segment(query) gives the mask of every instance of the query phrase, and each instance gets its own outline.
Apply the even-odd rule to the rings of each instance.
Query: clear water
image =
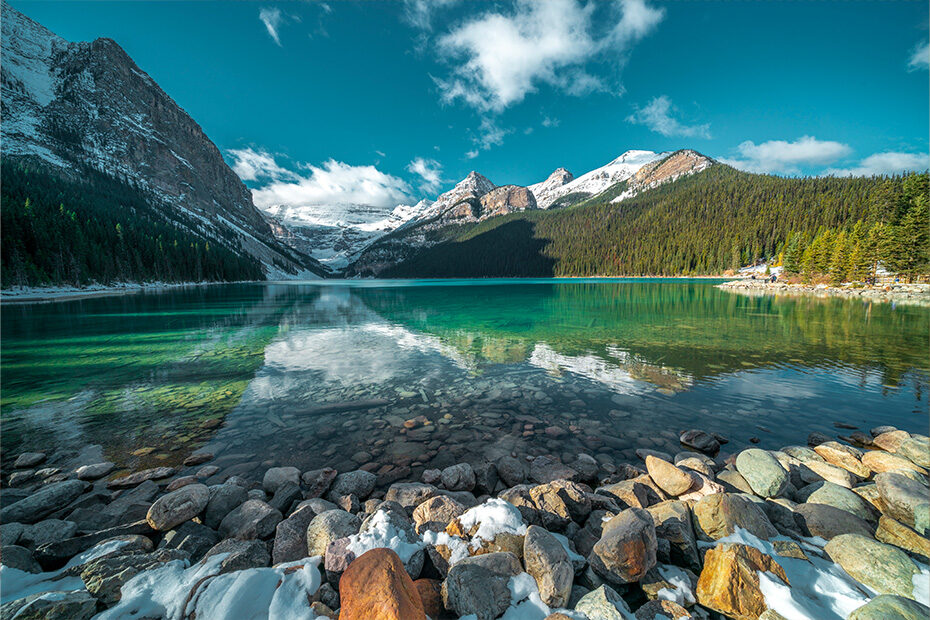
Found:
[[[512,454],[553,454],[570,460],[581,451],[609,461],[635,461],[635,447],[678,452],[677,434],[687,428],[700,428],[729,436],[728,450],[738,450],[755,437],[764,449],[804,442],[811,430],[837,435],[836,421],[867,429],[881,423],[926,432],[930,309],[836,299],[748,297],[716,289],[711,281],[587,280],[486,280],[482,281],[379,281],[225,285],[55,303],[4,306],[2,314],[2,362],[0,408],[4,460],[24,450],[46,450],[59,463],[89,448],[127,469],[177,464],[198,449],[214,452],[225,471],[248,475],[272,464],[349,469],[363,465],[386,476],[417,476],[421,469]]]

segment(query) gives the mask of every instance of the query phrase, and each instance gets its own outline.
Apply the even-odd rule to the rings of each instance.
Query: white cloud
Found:
[[[268,33],[279,47],[281,45],[278,30],[283,21],[283,17],[279,8],[261,8],[259,14],[259,18],[265,26]]]
[[[513,130],[501,128],[494,119],[485,116],[481,121],[479,126],[478,135],[472,140],[482,149],[486,150],[494,146],[502,145],[505,136]]]
[[[435,12],[453,5],[459,0],[405,0],[404,5],[404,17],[408,23],[421,30],[428,31],[432,29],[432,18]]]
[[[733,158],[719,158],[722,162],[739,169],[751,172],[768,173],[799,174],[801,166],[813,166],[830,164],[850,154],[852,150],[848,145],[834,141],[823,141],[811,136],[804,136],[794,141],[773,140],[757,144],[751,141],[745,141],[736,148],[740,156]]]
[[[436,192],[440,187],[442,183],[442,165],[435,160],[418,157],[409,163],[406,170],[420,177],[422,181],[419,187],[424,193],[431,194]]]
[[[930,168],[930,156],[926,153],[916,153],[894,152],[888,152],[876,153],[865,158],[856,165],[849,168],[830,168],[824,171],[823,175],[842,176],[861,176],[888,175],[911,171],[924,171]]]
[[[628,122],[647,126],[648,128],[665,136],[678,136],[710,138],[709,124],[693,125],[685,125],[672,116],[675,108],[667,96],[654,97],[646,106],[641,108],[634,106],[634,113],[627,118]]]
[[[577,95],[605,88],[602,80],[585,69],[587,61],[607,56],[612,65],[622,64],[624,54],[633,43],[650,32],[663,17],[663,10],[650,7],[642,0],[617,0],[610,8],[613,14],[608,22],[602,17],[594,18],[596,4],[581,4],[575,0],[551,0],[544,2],[517,0],[512,11],[490,11],[460,24],[438,39],[438,48],[444,59],[454,64],[450,77],[436,79],[444,102],[460,100],[480,111],[498,113],[522,100],[544,83]]]
[[[910,71],[921,70],[926,70],[930,69],[930,42],[924,42],[915,48],[908,62],[908,68]]]
[[[554,127],[558,127],[561,121],[557,118],[552,118],[547,116],[541,121],[542,126],[549,128]]]
[[[381,171],[371,165],[355,166],[329,159],[321,166],[301,164],[298,172],[285,169],[266,151],[248,148],[227,152],[233,159],[233,170],[244,180],[263,183],[252,190],[253,199],[257,207],[265,209],[278,206],[301,207],[322,205],[361,204],[379,207],[392,207],[410,200],[410,188],[404,180]]]
[[[473,159],[479,156],[479,152],[476,148],[475,150],[471,150],[466,152],[465,155],[466,159]]]

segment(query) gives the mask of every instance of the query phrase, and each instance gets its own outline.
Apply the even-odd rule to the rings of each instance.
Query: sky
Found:
[[[388,207],[438,195],[475,169],[496,184],[534,184],[561,166],[578,175],[605,164],[631,148],[661,151],[691,148],[744,170],[785,175],[887,174],[928,167],[928,6],[926,2],[760,2],[620,0],[499,0],[413,0],[389,2],[294,1],[282,2],[10,0],[10,4],[69,41],[112,37],[201,126],[252,191],[257,205],[359,203]]]

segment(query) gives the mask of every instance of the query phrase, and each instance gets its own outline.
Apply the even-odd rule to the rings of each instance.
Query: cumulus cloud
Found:
[[[824,171],[823,175],[842,176],[860,176],[889,175],[912,171],[924,171],[930,168],[930,156],[926,153],[889,152],[876,153],[865,158],[856,165],[848,168],[831,168]]]
[[[262,8],[259,12],[259,18],[264,25],[268,33],[279,47],[281,45],[279,34],[279,28],[283,21],[283,16],[280,9],[276,8]]]
[[[908,69],[911,71],[922,70],[926,70],[930,69],[930,42],[923,42],[914,49],[908,63]]]
[[[450,76],[436,79],[443,102],[461,101],[479,111],[498,113],[519,102],[541,85],[546,84],[577,95],[605,88],[603,80],[584,67],[588,61],[609,56],[613,65],[622,64],[623,55],[633,43],[650,32],[663,18],[663,10],[651,7],[643,0],[617,0],[609,8],[613,14],[610,19],[594,18],[596,3],[582,4],[575,0],[551,0],[544,2],[517,0],[511,10],[493,10],[459,24],[438,39],[438,48],[442,57],[452,65]]]
[[[282,205],[293,207],[346,204],[361,204],[379,207],[392,207],[410,200],[410,187],[404,180],[381,171],[371,165],[356,166],[330,159],[321,166],[301,164],[296,172],[284,168],[266,151],[249,148],[227,152],[233,160],[233,169],[243,180],[254,181],[259,185],[252,190],[254,203],[260,208],[265,209]]]
[[[804,136],[794,141],[773,140],[757,144],[751,141],[745,141],[736,148],[739,154],[736,158],[719,158],[722,162],[739,169],[751,172],[766,173],[799,174],[802,166],[828,165],[852,153],[852,149],[847,145],[839,142],[819,140],[811,136]]]
[[[667,96],[654,97],[646,106],[640,107],[634,106],[634,113],[627,118],[628,122],[647,126],[651,130],[666,136],[677,136],[710,138],[709,124],[693,125],[684,125],[672,115],[676,110]]]
[[[413,174],[419,176],[422,180],[419,187],[424,193],[431,194],[436,192],[440,187],[442,183],[442,165],[435,160],[418,157],[410,162],[406,169]]]

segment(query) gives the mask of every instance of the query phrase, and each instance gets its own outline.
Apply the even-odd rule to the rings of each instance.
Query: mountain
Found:
[[[224,161],[223,157],[199,125],[146,74],[114,40],[103,38],[90,42],[68,42],[3,2],[2,7],[2,154],[5,166],[23,161],[73,183],[82,183],[88,170],[100,171],[135,188],[153,208],[152,214],[200,240],[196,245],[206,247],[208,241],[258,261],[267,277],[312,276],[325,273],[318,263],[278,242],[266,217],[253,204],[250,192]]]
[[[666,157],[669,154],[658,154],[652,151],[630,150],[604,166],[590,171],[576,178],[571,178],[570,172],[567,181],[559,185],[552,183],[553,176],[563,169],[559,169],[544,182],[529,186],[536,196],[540,208],[552,208],[575,203],[600,193],[620,182],[630,178],[645,165]]]

